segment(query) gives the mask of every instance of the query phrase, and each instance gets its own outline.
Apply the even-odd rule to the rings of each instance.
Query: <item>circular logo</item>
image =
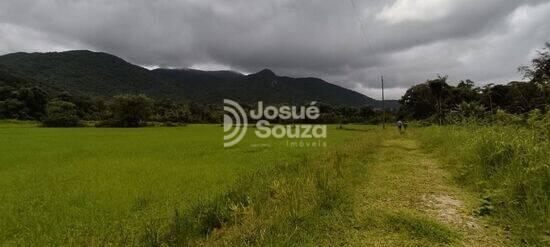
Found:
[[[236,102],[232,100],[224,99],[224,117],[223,121],[224,137],[224,148],[231,147],[239,143],[244,137],[247,131],[248,120],[245,112],[243,108]]]

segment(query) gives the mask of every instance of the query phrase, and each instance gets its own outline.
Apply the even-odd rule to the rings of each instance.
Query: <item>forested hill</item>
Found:
[[[149,70],[127,62],[120,58],[106,53],[86,51],[68,51],[66,52],[36,53],[16,53],[0,56],[0,68],[22,77],[49,87],[64,90],[69,92],[93,96],[109,96],[128,93],[143,93],[155,98],[168,98],[179,101],[203,103],[219,103],[224,98],[230,98],[245,103],[253,103],[260,100],[271,103],[303,103],[311,101],[317,101],[333,105],[352,106],[365,106],[380,107],[380,102],[354,91],[340,87],[317,78],[295,78],[279,76],[269,70],[264,70],[255,74],[245,75],[231,71],[205,71],[186,69],[177,70],[163,69]],[[389,102],[389,107],[395,107],[395,102]]]

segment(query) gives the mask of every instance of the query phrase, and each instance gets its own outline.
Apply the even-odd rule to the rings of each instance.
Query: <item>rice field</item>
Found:
[[[91,245],[113,241],[118,242],[122,238],[138,238],[150,222],[162,221],[172,216],[175,210],[183,210],[201,201],[206,201],[222,193],[242,175],[266,168],[294,162],[315,152],[324,151],[320,148],[288,148],[285,140],[259,140],[250,135],[239,145],[230,149],[224,149],[222,140],[223,132],[222,127],[217,125],[195,125],[173,128],[109,129],[87,128],[61,129],[39,128],[30,123],[4,122],[0,124],[0,243],[17,245],[76,244],[84,240]],[[355,133],[347,131],[340,131],[330,127],[327,149],[341,145]]]

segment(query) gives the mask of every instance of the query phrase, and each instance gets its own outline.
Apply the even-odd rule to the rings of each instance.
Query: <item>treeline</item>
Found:
[[[14,119],[40,121],[47,127],[73,127],[82,126],[113,127],[136,127],[150,125],[176,126],[191,123],[221,123],[223,119],[223,104],[206,104],[177,102],[169,99],[154,99],[142,94],[130,94],[111,97],[95,97],[66,91],[22,77],[5,68],[0,66],[0,119]],[[320,103],[321,117],[313,122],[318,123],[366,123],[375,124],[382,121],[382,112],[367,106],[363,107],[354,107],[334,106]],[[244,104],[244,109],[252,109],[257,106]],[[278,123],[293,123],[281,121]]]
[[[511,82],[506,85],[497,85],[491,84],[481,87],[476,87],[473,81],[468,80],[459,82],[456,86],[448,85],[446,76],[441,76],[437,78],[415,86],[409,89],[400,101],[401,107],[398,113],[398,118],[407,119],[422,120],[429,122],[443,124],[476,119],[490,121],[497,115],[509,114],[522,115],[534,111],[548,112],[550,89],[550,43],[546,43],[546,49],[539,51],[539,56],[533,60],[531,66],[524,66],[519,68],[527,81],[523,82]]]
[[[348,124],[352,123],[367,124],[380,124],[383,120],[383,111],[379,109],[376,109],[370,106],[359,107],[339,106],[335,106],[323,103],[319,103],[315,105],[319,107],[320,115],[318,119],[306,119],[296,120],[292,119],[286,120],[277,119],[268,121],[271,123],[280,124],[296,124],[300,123],[319,124]],[[252,110],[257,111],[257,105],[245,104],[240,104],[246,112],[250,112]],[[272,105],[278,108],[284,106],[294,106],[294,104],[286,103]],[[302,106],[307,106],[310,102],[304,102]],[[302,105],[296,105],[296,107],[300,107]],[[390,116],[389,112],[386,116]]]
[[[224,114],[222,105],[189,103],[180,103],[166,99],[155,100],[141,94],[118,95],[110,98],[76,95],[65,92],[59,92],[47,88],[21,83],[2,84],[0,80],[0,119],[13,119],[41,121],[45,127],[76,127],[86,125],[100,127],[138,127],[156,124],[167,126],[176,126],[191,123],[221,123]],[[325,104],[320,104],[321,115],[319,119],[309,122],[330,124],[345,123],[363,123],[376,124],[382,121],[382,112],[366,106],[361,108],[351,107],[338,107]],[[255,105],[244,105],[244,109],[254,109]],[[277,123],[294,123],[293,121],[279,122]]]
[[[52,127],[72,127],[81,126],[88,122],[95,122],[95,126],[102,127],[110,126],[115,127],[137,127],[147,125],[148,122],[158,122],[167,125],[176,125],[186,123],[219,123],[221,118],[220,106],[197,104],[189,104],[177,103],[170,100],[154,100],[144,95],[121,95],[110,98],[92,97],[71,94],[67,92],[52,93],[38,86],[26,87],[0,86],[0,119],[12,119],[42,121],[45,126]]]

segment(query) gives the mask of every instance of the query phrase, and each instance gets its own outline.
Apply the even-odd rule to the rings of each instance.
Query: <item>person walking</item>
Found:
[[[400,120],[398,120],[396,124],[396,128],[397,127],[400,134],[403,134],[404,130],[405,127],[403,122]]]

